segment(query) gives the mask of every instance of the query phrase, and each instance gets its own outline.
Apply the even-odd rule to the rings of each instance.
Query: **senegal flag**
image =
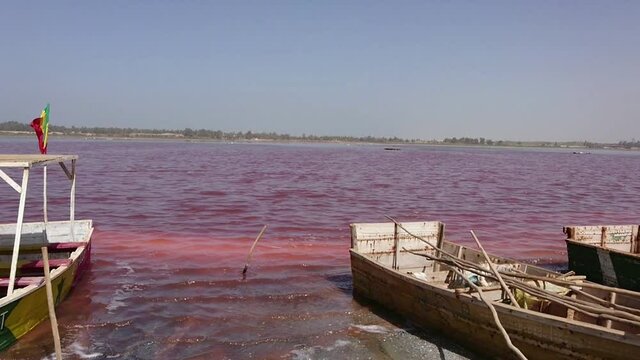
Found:
[[[42,111],[40,117],[33,120],[30,125],[34,130],[38,139],[38,143],[41,154],[47,154],[48,127],[49,129],[49,111],[50,107],[48,103]]]

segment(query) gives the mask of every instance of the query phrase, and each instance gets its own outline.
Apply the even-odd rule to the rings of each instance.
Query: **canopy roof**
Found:
[[[76,155],[61,155],[17,154],[0,154],[0,168],[5,167],[14,167],[23,168],[49,164],[62,162],[70,160],[75,160],[79,157]]]

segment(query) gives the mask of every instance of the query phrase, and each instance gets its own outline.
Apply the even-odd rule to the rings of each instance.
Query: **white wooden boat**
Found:
[[[76,165],[77,155],[0,155],[0,178],[17,192],[17,219],[15,223],[0,224],[0,292],[4,293],[0,301],[0,350],[7,348],[49,316],[43,269],[42,247],[47,247],[49,255],[50,275],[55,305],[64,300],[90,264],[91,238],[93,228],[91,220],[75,220],[75,199]],[[48,164],[60,165],[70,182],[70,200],[69,219],[64,221],[48,221],[46,187],[47,189],[46,170]],[[30,175],[37,167],[42,167],[44,181],[43,222],[23,223]],[[10,174],[11,167],[23,175],[20,183],[15,181]],[[70,163],[69,169],[65,163]]]
[[[482,354],[500,358],[512,358],[516,355],[507,345],[487,305],[472,288],[466,287],[454,270],[459,270],[453,261],[469,263],[481,268],[487,268],[484,255],[479,251],[444,240],[444,224],[437,222],[415,222],[398,225],[393,223],[360,223],[351,225],[352,242],[350,251],[354,294],[355,298],[375,302],[405,317],[418,326],[432,328]],[[478,283],[483,295],[494,308],[501,323],[513,344],[529,359],[627,359],[638,357],[640,349],[640,293],[581,281],[585,277],[563,275],[534,266],[495,256],[490,256],[491,262],[496,265],[518,305],[511,304],[501,286],[483,271],[460,273],[468,279]],[[452,256],[445,255],[434,250],[432,246]],[[416,237],[429,241],[429,245]]]

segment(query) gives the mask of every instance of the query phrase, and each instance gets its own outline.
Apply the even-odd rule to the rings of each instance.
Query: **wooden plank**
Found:
[[[15,281],[15,287],[25,287],[31,285],[37,285],[41,283],[43,279],[43,277],[39,276],[25,276],[23,277],[17,277]],[[9,278],[5,277],[1,278],[0,279],[0,287],[8,287],[9,282]]]
[[[352,248],[357,249],[362,252],[367,253],[376,253],[393,252],[395,239],[394,223],[379,223],[363,224],[361,223],[351,224],[352,242]],[[402,224],[408,231],[427,240],[435,246],[438,240],[440,226],[440,222],[415,222]],[[401,229],[398,230],[398,241],[402,244],[400,248],[404,248],[414,251],[418,251],[428,249],[428,245]]]
[[[78,248],[87,244],[86,242],[65,242],[61,243],[52,243],[48,244],[47,248],[49,253],[56,253],[73,252]],[[41,251],[41,246],[36,244],[31,244],[27,245],[20,246],[20,254],[29,253],[37,253]],[[0,247],[0,255],[8,255],[12,254],[12,248],[6,247]]]
[[[632,236],[629,252],[633,254],[637,254],[640,253],[639,242],[638,236],[639,234],[639,225],[635,225],[634,227],[633,225]]]
[[[72,242],[69,232],[70,226],[70,221],[55,221],[48,222],[46,227],[47,233],[47,239],[49,243],[66,242]],[[34,222],[32,223],[23,223],[22,230],[22,237],[21,244],[36,245],[41,245],[43,242],[42,234],[45,229],[45,222]],[[86,241],[92,228],[92,220],[75,220],[74,225],[75,239],[79,241]],[[16,229],[15,224],[0,224],[0,247],[12,246]]]
[[[25,261],[18,263],[16,268],[23,272],[36,271],[44,269],[44,263],[42,259],[38,260]],[[60,259],[50,259],[49,262],[50,267],[56,267],[67,266],[71,264],[72,260],[68,258],[62,258]],[[0,270],[4,270],[9,269],[10,263],[0,262]]]
[[[64,162],[60,162],[59,164],[63,171],[66,175],[69,180],[72,180],[73,176],[71,172],[69,171]]]
[[[575,316],[575,310],[567,308],[567,314],[566,318],[569,320],[573,320]],[[573,293],[569,296],[573,299],[577,299],[575,298],[577,297],[575,293]]]
[[[2,179],[16,191],[16,192],[21,193],[21,186],[14,181],[10,176],[0,169],[0,178]]]
[[[24,213],[26,201],[27,189],[29,174],[29,169],[24,167],[23,173],[21,190],[20,196],[18,216],[15,227],[15,234],[13,246],[11,266],[10,269],[10,280],[7,291],[7,297],[13,293],[17,267],[23,222]]]
[[[569,239],[589,244],[593,244],[602,245],[603,241],[606,245],[619,244],[628,244],[633,237],[634,225],[594,225],[592,226],[565,226],[563,230]]]
[[[618,295],[614,292],[610,292],[609,296],[609,300],[611,304],[615,304],[616,300],[616,295]],[[605,327],[610,328],[611,328],[612,324],[612,321],[608,319],[607,319],[605,323]]]
[[[393,263],[392,268],[397,269],[398,269],[398,255],[400,250],[399,247],[399,233],[398,231],[399,229],[397,224],[394,224],[394,252]]]
[[[29,154],[0,154],[0,167],[29,168],[38,165],[38,166],[65,161],[78,159],[78,155],[51,155]]]
[[[439,229],[437,241],[437,247],[438,249],[442,249],[444,238],[445,230],[445,226],[444,222],[439,224]],[[442,265],[435,261],[433,263],[433,267],[432,271],[435,272],[440,271]],[[441,254],[437,254],[438,258]]]
[[[62,360],[61,345],[58,326],[57,319],[55,312],[55,308],[53,294],[50,272],[49,259],[48,254],[47,247],[41,247],[42,252],[44,268],[44,275],[47,298],[48,309],[49,317],[52,328],[52,333],[53,333],[56,356],[56,360]]]

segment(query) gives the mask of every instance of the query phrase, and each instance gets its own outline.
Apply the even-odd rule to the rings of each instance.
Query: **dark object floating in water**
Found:
[[[590,152],[578,151],[573,151],[573,154],[590,154]]]
[[[384,150],[394,151],[398,151],[401,149],[399,148],[389,147],[385,147]]]

